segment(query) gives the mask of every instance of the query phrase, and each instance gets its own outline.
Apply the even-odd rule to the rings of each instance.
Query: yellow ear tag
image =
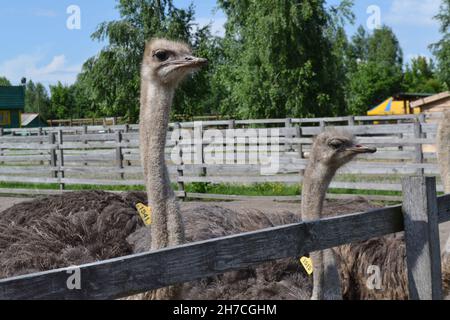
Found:
[[[308,275],[312,275],[313,271],[313,266],[312,259],[307,257],[302,257],[300,260],[300,261],[302,265],[305,269]]]
[[[145,225],[147,226],[151,225],[152,221],[151,216],[151,208],[141,203],[136,204],[136,208]]]

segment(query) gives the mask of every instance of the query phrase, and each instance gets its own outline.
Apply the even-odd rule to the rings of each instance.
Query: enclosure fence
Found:
[[[329,198],[341,198],[360,194],[390,192],[390,195],[377,194],[365,195],[369,198],[383,200],[400,200],[401,178],[410,175],[438,175],[435,141],[437,126],[436,119],[422,114],[418,115],[372,117],[351,117],[295,119],[232,120],[172,123],[168,132],[166,150],[168,169],[173,183],[178,186],[177,195],[181,198],[198,198],[232,200],[248,199],[248,196],[187,192],[186,184],[246,184],[261,183],[300,184],[314,137],[330,126],[345,129],[356,135],[359,142],[378,148],[378,153],[371,155],[363,155],[340,170],[330,189],[337,191],[329,194]],[[138,125],[55,127],[29,129],[0,129],[0,193],[17,194],[59,194],[76,185],[111,186],[144,186],[143,177],[140,161]],[[254,141],[248,137],[249,131],[258,134],[270,133],[276,132],[279,167],[275,173],[265,173],[262,162],[253,162],[255,150],[261,147],[261,141]],[[207,161],[214,146],[223,148],[224,158],[233,160],[222,163]],[[224,136],[231,133],[231,145],[222,140],[213,140],[211,133]],[[300,195],[287,197],[264,197],[279,200],[298,200]],[[440,183],[437,191],[443,191]],[[30,190],[29,184],[36,185]],[[194,138],[186,140],[186,135]],[[28,187],[21,187],[24,182]]]

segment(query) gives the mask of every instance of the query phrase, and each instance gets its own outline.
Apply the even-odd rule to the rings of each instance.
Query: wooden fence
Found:
[[[450,220],[450,195],[436,198],[435,178],[416,177],[406,178],[403,182],[403,206],[394,206],[367,212],[308,222],[289,225],[238,235],[231,236],[140,254],[90,264],[0,280],[0,299],[110,299],[123,297],[155,289],[208,277],[280,259],[301,256],[311,252],[404,231],[405,235],[409,295],[410,299],[442,299],[442,283],[438,225]],[[78,274],[80,286],[74,288],[68,285],[73,274]]]
[[[350,117],[301,119],[232,120],[176,123],[171,124],[167,137],[167,160],[172,181],[178,185],[177,196],[182,197],[223,199],[234,200],[248,198],[237,195],[217,195],[185,192],[185,183],[229,183],[233,184],[270,183],[299,184],[306,165],[313,138],[328,126],[343,128],[355,134],[360,142],[378,147],[379,151],[373,155],[365,155],[341,169],[331,188],[340,190],[342,194],[330,194],[329,197],[345,197],[346,189],[355,190],[390,191],[401,191],[400,177],[413,174],[426,175],[438,175],[434,143],[438,124],[422,115],[379,117]],[[70,185],[92,185],[125,186],[143,185],[142,172],[140,164],[138,125],[122,125],[118,126],[48,127],[50,128],[0,130],[0,182],[17,183],[56,184],[60,186],[59,191],[39,186],[34,189],[0,188],[0,193],[15,193],[46,194],[63,192]],[[279,150],[276,156],[279,168],[275,173],[267,173],[260,157],[262,142],[251,139],[251,133],[261,136],[266,135]],[[212,159],[211,150],[223,147],[222,162]],[[399,200],[399,196],[371,195],[372,199]],[[299,196],[289,197],[269,197],[278,200],[296,200]],[[225,138],[231,138],[232,144]],[[439,184],[438,191],[443,191]]]
[[[48,120],[47,122],[50,127],[54,127],[69,126],[69,127],[76,126],[90,125],[92,126],[101,125],[106,126],[110,125],[114,126],[118,124],[118,123],[122,123],[124,122],[124,118],[120,117],[105,117],[103,118],[92,118],[76,119],[54,120]]]

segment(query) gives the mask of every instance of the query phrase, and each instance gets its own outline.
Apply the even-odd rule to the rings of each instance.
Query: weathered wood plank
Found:
[[[450,195],[443,195],[445,196],[438,197],[438,205],[439,219],[439,223],[443,223],[448,222],[450,221]]]
[[[438,300],[442,299],[442,282],[438,220],[438,210],[435,184],[435,178],[419,176],[405,178],[402,183],[404,196],[403,207],[407,263],[408,269],[408,276],[409,298],[412,300]]]
[[[144,185],[144,181],[142,180],[119,180],[97,179],[84,179],[66,178],[62,178],[60,183],[68,184],[89,185],[97,185],[128,186],[139,186]],[[1,178],[0,176],[0,180],[1,182]]]
[[[0,299],[106,299],[117,298],[154,289],[216,275],[283,258],[300,256],[307,253],[352,242],[360,241],[401,231],[403,227],[401,208],[397,206],[364,213],[284,226],[238,235],[200,242],[167,249],[94,263],[78,267],[81,278],[81,290],[68,290],[67,285],[68,278],[72,275],[74,268],[62,269],[36,274],[0,280]],[[345,234],[335,231],[346,230]]]

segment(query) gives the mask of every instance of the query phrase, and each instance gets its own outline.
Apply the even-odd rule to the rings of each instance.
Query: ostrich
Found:
[[[141,160],[144,172],[149,205],[153,213],[152,236],[151,250],[155,250],[170,246],[181,245],[184,241],[184,230],[181,219],[179,207],[171,187],[164,154],[170,111],[176,88],[185,77],[207,63],[206,59],[193,57],[190,49],[186,44],[160,39],[155,39],[146,45],[141,73],[140,145]]]
[[[165,247],[179,245],[185,242],[184,228],[182,224],[179,206],[173,191],[171,187],[164,154],[170,112],[176,88],[185,77],[199,69],[207,63],[206,59],[192,56],[191,50],[187,45],[180,42],[169,41],[164,39],[155,39],[146,44],[141,72],[140,145],[141,160],[144,171],[145,181],[148,199],[148,204],[152,211],[153,222],[151,226],[152,233],[151,250],[157,250]],[[155,298],[174,297],[177,291],[174,287],[155,291]]]
[[[353,136],[346,132],[334,130],[330,130],[323,133],[316,138],[311,151],[309,162],[305,171],[302,193],[301,212],[303,221],[317,220],[322,218],[323,203],[327,190],[332,179],[338,169],[345,164],[351,161],[356,155],[364,153],[376,153],[376,149],[363,146],[356,143]],[[340,288],[340,281],[335,259],[332,249],[325,249],[327,250],[311,253],[311,258],[313,261],[313,289],[312,300],[334,300],[343,298]]]

